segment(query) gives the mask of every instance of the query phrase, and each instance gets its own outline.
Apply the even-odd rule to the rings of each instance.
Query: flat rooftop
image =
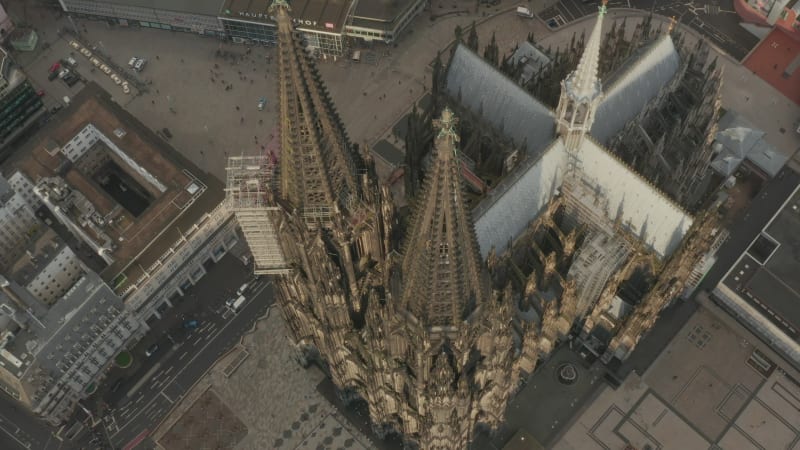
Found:
[[[671,449],[757,449],[797,448],[800,438],[800,380],[794,371],[725,313],[711,304],[700,308],[671,340],[655,362],[641,377],[633,371],[617,389],[605,385],[599,393],[569,425],[561,437],[547,448],[558,450],[590,450],[636,448]]]
[[[297,27],[303,29],[325,31],[333,33],[340,33],[343,29],[352,0],[292,0],[290,4],[292,17]],[[220,17],[251,21],[272,23],[273,21],[269,18],[268,9],[273,0],[224,0],[219,13]]]
[[[800,279],[797,275],[800,271],[800,186],[794,192],[750,244],[744,254],[723,280],[723,284],[735,292],[752,306],[761,311],[763,315],[794,339],[798,340],[800,327]],[[763,195],[769,196],[770,191],[765,191]]]
[[[219,6],[223,0],[103,0],[103,3],[125,6],[131,6],[161,10],[166,10],[178,12],[212,16],[216,16],[219,10]]]
[[[368,1],[359,1],[354,14],[354,18],[371,21],[388,22],[394,22],[401,14],[401,13],[411,6],[417,0],[370,0]]]
[[[761,42],[745,61],[744,65],[758,76],[771,85],[794,103],[800,105],[800,53],[800,41],[794,39],[779,28],[774,28],[772,32],[765,38]]]
[[[137,280],[142,273],[142,267],[149,267],[175,242],[205,214],[217,206],[224,198],[223,185],[181,155],[111,99],[110,95],[94,83],[90,83],[74,98],[70,105],[53,118],[8,164],[24,173],[36,184],[44,178],[61,179],[71,191],[79,191],[104,222],[88,226],[78,213],[88,208],[80,197],[62,210],[94,241],[99,242],[100,236],[111,241],[112,251],[108,253],[114,261],[100,273],[104,281],[121,288],[120,279]],[[82,139],[86,136],[87,127],[93,127],[102,137],[73,162],[68,159],[64,146],[78,136]],[[62,147],[62,151],[53,151],[54,145]]]

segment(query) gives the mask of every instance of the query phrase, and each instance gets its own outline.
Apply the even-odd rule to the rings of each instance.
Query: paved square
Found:
[[[163,447],[176,450],[213,450],[232,449],[247,435],[247,429],[230,408],[222,402],[213,390],[209,389],[205,391],[171,428],[159,442]]]
[[[333,450],[366,450],[374,447],[367,437],[354,428],[315,388],[325,376],[316,368],[304,369],[296,362],[291,344],[286,338],[287,331],[278,307],[273,307],[266,317],[257,322],[254,331],[244,336],[239,346],[221,358],[175,406],[165,420],[153,434],[153,438],[167,450],[188,449],[170,438],[171,430],[182,421],[186,411],[192,409],[196,398],[202,398],[209,389],[246,426],[247,432],[235,448],[258,450],[328,449]],[[242,362],[241,348],[246,349],[249,354]]]
[[[759,343],[752,345],[750,335],[727,316],[720,316],[709,307],[698,309],[643,376],[632,373],[617,390],[605,386],[599,395],[565,431],[553,448],[563,450],[620,449],[630,445],[635,448],[688,449],[779,449],[796,448],[800,443],[800,378],[796,371],[780,368],[787,366]],[[778,365],[774,370],[758,371],[754,359]]]

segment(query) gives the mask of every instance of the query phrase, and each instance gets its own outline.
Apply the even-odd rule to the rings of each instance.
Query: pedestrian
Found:
[[[259,125],[262,125],[263,124],[263,120],[261,119],[259,119]]]
[[[240,109],[240,107],[239,106],[235,106],[235,108],[238,112]]]
[[[155,100],[151,100],[151,102],[154,106],[155,104]]]
[[[156,59],[159,60],[159,56],[157,55],[156,54]]]

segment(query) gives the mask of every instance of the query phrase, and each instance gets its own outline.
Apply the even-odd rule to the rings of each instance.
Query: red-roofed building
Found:
[[[795,103],[800,104],[800,41],[793,39],[782,30],[776,28],[764,39],[745,61],[744,65]]]

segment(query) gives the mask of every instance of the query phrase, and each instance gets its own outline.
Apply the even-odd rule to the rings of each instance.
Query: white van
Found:
[[[522,6],[518,6],[516,9],[516,12],[518,16],[528,18],[533,18],[534,16],[530,9],[526,7]]]
[[[243,295],[239,295],[239,297],[235,299],[231,299],[227,302],[226,303],[230,310],[234,312],[235,313],[239,311],[243,305],[246,300],[245,296]]]
[[[237,291],[237,295],[242,295],[246,291],[249,286],[249,283],[244,283],[244,284],[240,286],[240,287]]]

